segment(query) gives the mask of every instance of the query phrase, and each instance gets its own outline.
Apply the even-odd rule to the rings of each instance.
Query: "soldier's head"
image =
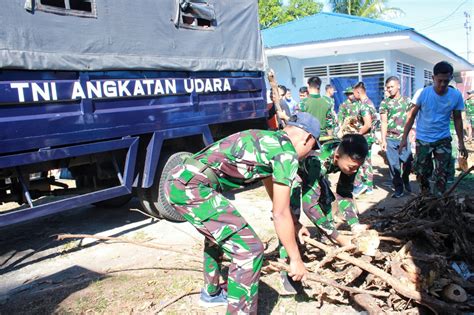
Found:
[[[360,101],[361,100],[366,98],[366,89],[365,84],[361,81],[354,85],[353,90],[355,99]]]
[[[434,66],[433,71],[433,85],[434,89],[437,94],[441,95],[447,92],[449,84],[453,77],[454,70],[451,64],[446,61],[441,61]]]
[[[284,85],[278,85],[278,87],[279,93],[281,98],[285,98],[286,94],[288,90],[287,89]]]
[[[395,76],[390,76],[385,82],[385,87],[389,98],[398,98],[400,95],[400,82],[399,78]]]
[[[347,134],[343,136],[343,137],[341,142],[336,150],[334,157],[334,162],[341,170],[344,174],[349,175],[355,174],[360,167],[364,162],[368,154],[368,144],[366,140],[363,135],[357,134]]]
[[[314,77],[310,77],[307,82],[309,94],[320,94],[321,80],[319,77],[315,76]]]
[[[331,84],[327,84],[325,87],[326,96],[330,97],[334,97],[333,96],[335,92],[335,88]]]
[[[308,113],[303,112],[299,112],[292,116],[291,116],[284,130],[287,134],[296,150],[299,159],[303,159],[314,149],[319,148],[320,125],[319,121],[315,117]]]
[[[344,93],[349,101],[352,102],[356,99],[354,97],[353,88],[351,87],[349,87],[344,90]]]
[[[302,100],[308,97],[308,89],[305,85],[304,87],[300,87],[299,90],[299,99]]]

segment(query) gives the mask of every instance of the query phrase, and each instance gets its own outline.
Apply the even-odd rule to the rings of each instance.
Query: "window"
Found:
[[[207,0],[176,0],[177,5],[177,9],[175,20],[174,22],[175,26],[184,28],[206,30],[212,30],[216,23],[215,22],[216,17],[215,14],[214,7],[207,2]]]
[[[424,70],[424,86],[427,86],[432,85],[433,81],[432,77],[433,75],[432,71],[425,69]]]
[[[397,74],[400,78],[401,92],[402,95],[408,97],[412,97],[415,91],[415,67],[411,65],[400,62],[397,61]]]
[[[47,12],[64,15],[71,15],[85,17],[97,17],[96,7],[95,0],[36,0],[36,10]]]
[[[338,110],[339,104],[343,102],[346,98],[343,93],[346,88],[353,85],[359,81],[363,81],[366,85],[368,97],[372,100],[376,107],[379,105],[383,97],[384,85],[384,79],[385,67],[384,60],[377,60],[373,61],[357,62],[343,64],[325,65],[321,66],[307,67],[303,69],[304,73],[304,81],[306,82],[309,77],[316,76],[320,77],[324,81],[331,82],[331,84],[335,86],[337,91],[334,96],[335,100],[335,109]]]

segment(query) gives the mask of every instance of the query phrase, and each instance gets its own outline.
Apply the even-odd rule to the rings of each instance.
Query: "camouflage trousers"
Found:
[[[200,173],[195,167],[187,165],[176,166],[171,172],[164,187],[165,195],[172,206],[205,237],[204,256],[204,278],[206,291],[212,295],[219,292],[220,288],[219,283],[223,255],[228,256],[231,260],[228,273],[227,285],[228,303],[227,314],[241,313],[252,314],[257,314],[258,288],[261,267],[263,260],[263,244],[254,231],[227,198],[223,196],[204,174]]]
[[[363,184],[369,187],[369,188],[373,188],[374,187],[373,178],[373,168],[371,158],[371,150],[372,146],[370,144],[369,147],[368,154],[364,162],[357,172],[356,177],[354,183],[354,187],[357,187]]]
[[[419,182],[422,193],[428,193],[430,190],[430,185],[429,180],[433,173],[433,159],[434,161],[434,176],[436,180],[436,190],[437,194],[445,193],[447,180],[451,159],[451,153],[452,149],[451,144],[451,137],[443,139],[430,143],[416,139],[416,152],[414,164],[414,168],[417,175],[417,179]]]
[[[325,178],[319,180],[319,184],[315,187],[308,188],[308,191],[303,191],[300,185],[292,188],[290,203],[292,213],[295,218],[299,219],[301,211],[301,204],[304,213],[317,228],[326,235],[332,238],[336,237],[338,233],[335,227],[332,210],[332,201],[337,200],[339,214],[343,217],[347,224],[351,226],[359,222],[358,216],[352,200],[338,195],[334,199],[334,196],[330,189],[330,182]],[[287,252],[280,243],[279,255],[283,259],[288,257]]]

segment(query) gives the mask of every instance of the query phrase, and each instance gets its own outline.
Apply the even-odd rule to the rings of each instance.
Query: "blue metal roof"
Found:
[[[364,36],[376,35],[410,30],[414,30],[413,28],[383,21],[344,14],[332,13],[323,12],[267,29],[263,30],[262,34],[265,47],[272,48],[281,46],[302,44]]]

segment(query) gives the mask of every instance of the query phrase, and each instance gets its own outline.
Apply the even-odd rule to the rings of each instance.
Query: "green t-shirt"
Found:
[[[321,134],[326,135],[328,130],[332,130],[335,126],[334,118],[332,112],[330,103],[325,99],[318,94],[311,94],[301,102],[301,112],[307,112],[314,116],[320,122]]]

